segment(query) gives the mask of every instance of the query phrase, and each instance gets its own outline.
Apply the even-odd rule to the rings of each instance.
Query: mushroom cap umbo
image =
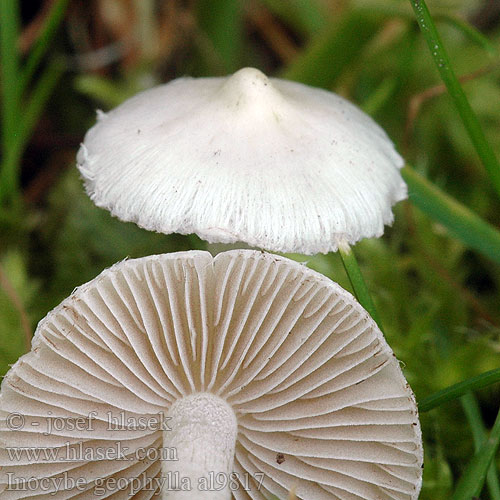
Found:
[[[198,251],[154,256],[121,262],[79,288],[38,324],[31,351],[19,360],[3,380],[0,401],[0,488],[2,499],[51,498],[150,498],[169,469],[183,475],[182,461],[159,460],[169,439],[189,447],[211,463],[228,463],[233,473],[232,494],[234,499],[286,498],[292,488],[300,500],[336,499],[416,500],[421,486],[422,442],[415,400],[394,355],[373,320],[348,292],[323,276],[292,260],[251,250],[236,250],[216,255]],[[167,428],[140,424],[146,421],[161,422],[165,414],[173,417]],[[24,447],[45,451],[37,456],[11,453]],[[193,483],[190,498],[205,498]],[[133,494],[121,481],[135,481]],[[103,458],[97,452],[104,449],[112,452]]]
[[[98,123],[88,131],[78,155],[78,164],[87,192],[97,206],[110,210],[112,214],[125,221],[132,221],[146,229],[164,233],[196,234],[210,242],[230,243],[239,241],[272,251],[310,254],[335,251],[342,242],[352,244],[365,237],[382,236],[385,225],[393,222],[392,205],[407,197],[407,188],[398,171],[404,164],[387,135],[371,118],[349,102],[334,93],[285,80],[269,78],[256,69],[245,68],[228,77],[196,78],[180,78],[137,95],[107,114],[100,113]]]

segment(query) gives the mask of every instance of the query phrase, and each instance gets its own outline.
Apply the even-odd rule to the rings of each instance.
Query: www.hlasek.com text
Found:
[[[67,442],[62,446],[56,448],[34,447],[7,447],[6,449],[10,462],[26,462],[30,463],[43,462],[93,462],[102,460],[127,461],[140,461],[145,460],[154,461],[158,460],[163,461],[178,461],[178,450],[174,447],[142,447],[131,449],[130,447],[124,446],[122,442],[117,441],[104,446],[87,446],[84,442],[74,443]]]

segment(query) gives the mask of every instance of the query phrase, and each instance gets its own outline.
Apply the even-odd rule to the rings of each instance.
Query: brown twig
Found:
[[[497,0],[484,0],[478,10],[471,18],[471,24],[483,32],[495,29],[499,25],[500,21],[500,2]]]
[[[18,312],[19,314],[21,326],[24,334],[24,346],[27,353],[31,349],[32,332],[29,320],[24,308],[21,300],[10,280],[0,264],[0,286],[5,292]]]
[[[423,241],[419,236],[414,217],[413,206],[409,203],[405,203],[405,210],[409,231],[417,241],[420,249],[427,262],[441,278],[445,281],[461,296],[463,301],[469,304],[472,310],[481,318],[496,327],[500,326],[498,320],[494,318],[490,313],[474,294],[465,288],[452,277],[449,273],[431,254],[427,252]]]
[[[442,95],[446,93],[446,86],[443,84],[439,84],[414,95],[409,102],[404,134],[403,139],[403,147],[405,152],[408,151],[410,140],[416,120],[424,103],[433,98]],[[464,83],[473,80],[491,72],[497,68],[499,64],[490,64],[469,74],[463,75],[459,78],[460,83]]]
[[[296,45],[287,33],[285,29],[281,26],[267,9],[259,5],[255,2],[252,2],[246,10],[247,16],[249,20],[255,27],[266,42],[274,52],[281,60],[285,64],[291,61],[297,55],[298,49]]]
[[[74,162],[75,150],[69,147],[76,148],[78,145],[63,143],[61,148],[67,148],[56,152],[51,162],[46,165],[31,179],[29,183],[23,191],[23,195],[24,201],[28,204],[33,204],[38,203],[43,200],[52,187],[57,183],[62,173]]]
[[[23,30],[19,39],[19,48],[23,54],[27,54],[38,38],[41,31],[50,12],[55,0],[46,0],[43,4],[39,11],[33,19]]]

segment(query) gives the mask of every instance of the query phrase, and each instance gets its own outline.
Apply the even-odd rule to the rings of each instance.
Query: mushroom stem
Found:
[[[338,246],[340,255],[345,269],[357,299],[379,326],[383,332],[382,324],[368,288],[362,274],[355,256],[349,244],[345,241],[338,244]]]
[[[227,500],[231,498],[230,486],[233,482],[231,476],[232,472],[237,434],[237,420],[234,411],[227,402],[214,394],[204,393],[196,393],[175,401],[168,413],[168,429],[163,431],[162,471],[163,475],[162,498],[172,500],[199,498],[205,500]]]

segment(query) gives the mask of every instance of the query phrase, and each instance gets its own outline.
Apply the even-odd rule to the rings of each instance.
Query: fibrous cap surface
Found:
[[[106,115],[101,112],[99,121],[87,134],[78,155],[78,165],[84,179],[87,192],[97,205],[107,209],[122,220],[134,222],[147,229],[164,233],[196,234],[211,242],[244,242],[267,250],[310,254],[335,250],[343,243],[354,243],[363,238],[383,235],[384,224],[393,223],[392,205],[407,197],[406,185],[398,172],[404,162],[385,133],[370,117],[336,94],[289,81],[269,78],[256,69],[244,68],[228,78],[181,78],[139,94]]]

